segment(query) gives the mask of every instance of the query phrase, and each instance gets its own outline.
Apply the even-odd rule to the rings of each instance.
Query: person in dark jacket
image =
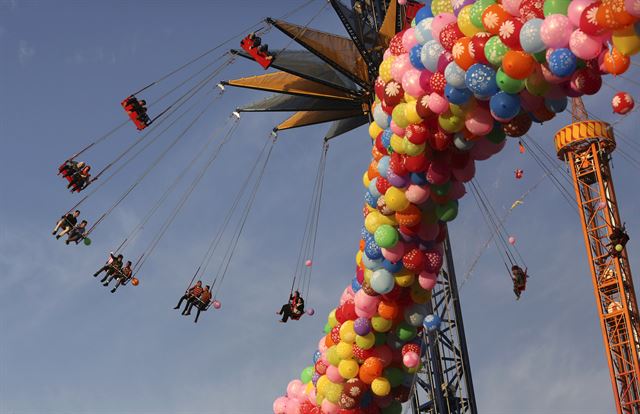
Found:
[[[513,282],[513,290],[516,296],[516,300],[519,300],[522,292],[526,285],[526,279],[529,277],[526,270],[524,270],[517,265],[512,265],[512,273],[511,277]]]
[[[182,313],[186,316],[190,315],[192,309],[195,305],[197,309],[197,313],[195,318],[194,323],[197,323],[199,316],[201,311],[206,310],[212,297],[209,285],[206,285],[204,289],[198,297],[189,302],[186,309],[186,313]]]
[[[123,260],[123,255],[121,254],[115,256],[114,253],[110,253],[109,257],[105,265],[93,274],[94,277],[97,277],[102,271],[106,272],[105,277],[99,282],[104,283],[110,275],[114,274],[122,268]]]
[[[77,218],[80,214],[80,210],[75,210],[73,213],[69,213],[63,216],[56,224],[52,233],[58,239],[66,234],[72,230],[76,226],[77,222]],[[57,234],[59,229],[63,230],[59,233],[61,234]]]
[[[609,255],[616,257],[620,257],[623,250],[630,239],[626,231],[626,226],[624,225],[621,227],[617,226],[613,228],[611,233],[609,236],[609,242],[607,245],[609,248]]]
[[[132,274],[131,261],[127,261],[127,262],[122,268],[111,273],[106,275],[107,279],[103,284],[103,286],[108,286],[113,278],[117,278],[117,283],[113,289],[111,289],[111,293],[114,293],[121,284],[125,284],[131,278]]]
[[[184,309],[182,313],[184,316],[189,306],[190,302],[199,297],[203,290],[202,285],[202,281],[198,280],[195,285],[186,290],[184,295],[180,299],[178,303],[174,308],[176,310],[180,308],[183,301],[187,300],[187,304]]]
[[[295,319],[299,319],[304,312],[304,301],[297,290],[290,296],[288,303],[282,306],[281,310],[277,314],[282,316],[281,323],[286,323],[289,318]]]

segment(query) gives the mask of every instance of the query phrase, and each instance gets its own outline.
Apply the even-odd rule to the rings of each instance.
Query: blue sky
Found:
[[[203,314],[197,326],[171,309],[188,282],[267,135],[284,116],[253,114],[244,116],[237,131],[144,268],[139,288],[126,287],[113,296],[90,276],[146,212],[176,174],[236,106],[263,96],[258,93],[231,89],[156,169],[94,233],[92,246],[67,246],[49,237],[54,221],[79,198],[68,193],[55,171],[61,160],[123,120],[119,102],[126,95],[263,17],[282,15],[301,2],[295,1],[50,2],[3,0],[0,4],[0,125],[2,144],[0,255],[0,413],[265,413],[290,380],[309,364],[327,315],[351,277],[361,224],[362,174],[368,163],[369,137],[363,128],[331,141],[312,286],[308,304],[317,310],[316,316],[282,326],[274,314],[288,294],[325,126],[282,132],[220,295],[222,310]],[[510,217],[506,225],[527,260],[532,277],[523,300],[516,303],[498,253],[491,245],[460,293],[479,409],[487,413],[607,413],[613,409],[611,390],[578,217],[547,180]],[[520,155],[514,140],[499,155],[479,165],[477,177],[497,209],[502,212],[544,174],[528,154]],[[451,232],[458,273],[463,276],[489,234],[470,194],[464,200]],[[614,174],[621,213],[629,229],[632,268],[639,269],[637,239],[640,229],[636,168],[614,153]],[[95,220],[178,132],[170,132],[82,206],[83,214]],[[139,136],[130,125],[85,157],[93,165],[103,165]],[[639,93],[638,83],[609,79],[598,97],[585,100],[591,112],[612,121],[609,103],[614,89]],[[550,154],[553,150],[552,134],[569,119],[566,113],[530,133]],[[134,257],[142,251],[170,209],[169,202],[125,254]],[[219,77],[225,79],[261,72],[255,63],[239,61]],[[338,19],[327,9],[312,25],[327,31],[340,31]],[[623,134],[632,138],[636,114],[618,124]],[[323,4],[320,0],[306,11],[290,18],[302,23]],[[288,41],[274,31],[264,37],[274,48]],[[640,154],[623,141],[619,148],[637,158]],[[170,84],[149,91],[149,97],[158,97]],[[516,167],[526,171],[522,181],[512,178]],[[626,77],[638,79],[635,65]]]

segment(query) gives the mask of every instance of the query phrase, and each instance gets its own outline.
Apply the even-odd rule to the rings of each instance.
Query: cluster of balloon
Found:
[[[633,109],[635,104],[633,97],[629,94],[625,92],[618,92],[612,99],[612,106],[613,112],[619,114],[624,115],[628,113]]]
[[[501,0],[434,0],[420,9],[410,27],[391,39],[374,84],[375,96],[369,133],[373,141],[372,160],[364,176],[364,219],[355,275],[343,292],[338,306],[332,310],[310,365],[287,388],[287,394],[274,401],[275,414],[396,414],[402,411],[401,403],[408,400],[413,379],[421,364],[421,332],[440,328],[438,315],[427,315],[426,308],[443,262],[443,241],[446,236],[446,224],[457,217],[459,200],[465,195],[465,183],[474,178],[476,161],[487,159],[504,148],[507,136],[520,137],[535,123],[545,122],[567,108],[568,98],[598,93],[604,73],[621,74],[629,68],[630,56],[640,50],[640,40],[634,26],[640,15],[640,0]]]

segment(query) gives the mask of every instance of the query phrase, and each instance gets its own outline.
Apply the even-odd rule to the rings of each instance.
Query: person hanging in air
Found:
[[[196,306],[197,310],[196,316],[193,323],[197,323],[201,311],[206,310],[212,297],[209,285],[206,285],[204,289],[197,298],[195,298],[189,302],[186,308],[186,312],[183,312],[183,315],[189,316],[193,307]]]
[[[151,122],[147,114],[146,101],[142,100],[138,101],[138,100],[135,96],[131,95],[122,102],[122,105],[127,113],[140,124],[136,124],[139,130],[143,129],[151,123]]]
[[[71,179],[67,187],[69,189],[73,192],[75,191],[79,192],[83,189],[89,184],[90,180],[89,181],[90,176],[89,172],[91,168],[89,165],[85,165],[82,167],[72,175]]]
[[[107,261],[105,265],[93,274],[94,277],[97,277],[102,271],[106,272],[105,276],[100,282],[104,284],[108,277],[118,271],[122,268],[123,260],[123,256],[124,255],[120,254],[116,256],[113,252],[111,252]]]
[[[609,236],[609,243],[606,245],[609,247],[609,251],[608,256],[613,256],[619,258],[627,243],[630,239],[626,231],[626,226],[624,223],[622,227],[614,226],[610,235]]]
[[[281,310],[277,314],[282,316],[281,323],[286,323],[289,318],[297,320],[301,317],[304,312],[304,301],[297,289],[290,297],[288,303],[282,306]]]
[[[85,234],[87,224],[87,220],[82,220],[80,223],[73,227],[73,229],[68,233],[68,237],[64,244],[68,244],[67,245],[74,241],[77,244],[86,237],[86,232]]]
[[[66,178],[71,176],[80,170],[85,166],[85,163],[81,161],[80,162],[72,160],[68,160],[59,167],[58,175],[62,175],[65,179]]]
[[[517,265],[513,265],[511,271],[512,275],[511,276],[513,283],[513,290],[516,296],[516,300],[519,300],[521,295],[522,291],[524,291],[526,286],[526,280],[529,276],[527,274],[527,269],[523,270],[522,268]]]
[[[186,312],[188,307],[191,302],[199,297],[203,290],[202,285],[202,281],[198,280],[195,285],[187,289],[184,294],[180,299],[178,303],[174,308],[176,310],[180,308],[183,301],[188,301],[182,313],[184,315]]]
[[[117,278],[117,283],[113,289],[111,289],[111,293],[115,293],[117,289],[121,284],[125,284],[131,279],[132,275],[131,261],[127,261],[125,265],[120,269],[110,274],[108,274],[107,279],[103,284],[106,288],[110,283],[113,278]]]
[[[68,233],[76,226],[77,222],[77,218],[80,214],[80,210],[76,210],[72,213],[68,213],[61,218],[56,224],[52,233],[58,239]],[[63,230],[57,235],[59,229]]]
[[[261,37],[257,36],[255,32],[249,34],[248,38],[251,42],[250,49],[257,48],[258,52],[263,55],[266,60],[272,60],[273,56],[269,52],[267,44],[262,44]]]

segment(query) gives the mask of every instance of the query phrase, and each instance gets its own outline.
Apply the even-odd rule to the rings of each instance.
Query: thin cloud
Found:
[[[18,50],[18,59],[21,64],[26,64],[34,57],[36,52],[35,48],[31,45],[25,40],[20,40]]]
[[[115,64],[117,61],[116,53],[112,52],[105,51],[103,47],[97,47],[90,50],[76,50],[72,55],[67,57],[64,62],[78,65],[101,63]]]

